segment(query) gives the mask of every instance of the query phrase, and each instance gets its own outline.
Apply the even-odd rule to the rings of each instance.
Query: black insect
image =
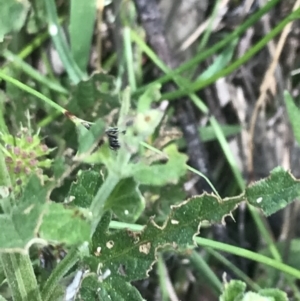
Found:
[[[110,128],[105,131],[105,132],[107,136],[109,141],[109,145],[111,149],[116,151],[117,150],[120,148],[120,144],[118,138],[119,132],[118,128],[114,127],[115,128]]]

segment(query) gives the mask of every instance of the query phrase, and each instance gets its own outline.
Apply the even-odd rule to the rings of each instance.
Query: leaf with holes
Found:
[[[106,214],[102,219],[93,235],[91,249],[92,256],[83,259],[90,267],[91,271],[96,272],[99,266],[104,273],[108,269],[112,276],[121,276],[126,281],[132,281],[142,279],[146,277],[156,259],[156,254],[157,250],[166,246],[170,246],[179,249],[185,249],[194,244],[193,238],[199,231],[199,225],[201,221],[207,220],[211,222],[219,222],[235,208],[241,200],[241,198],[233,198],[223,201],[219,201],[214,195],[204,194],[203,195],[194,197],[177,205],[172,207],[171,213],[163,225],[159,226],[151,219],[141,232],[133,232],[126,230],[111,232],[107,231],[110,220],[110,216]]]

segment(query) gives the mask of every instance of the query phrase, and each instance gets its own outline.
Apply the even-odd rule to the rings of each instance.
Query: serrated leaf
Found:
[[[28,11],[30,7],[29,1],[25,0],[20,1],[14,0],[0,0],[0,41],[1,43],[3,40],[5,35],[12,32],[17,31],[21,29],[25,22]]]
[[[145,202],[138,188],[138,184],[136,182],[133,178],[127,178],[120,181],[111,194],[106,202],[105,209],[111,209],[116,214],[120,221],[131,223],[135,222],[139,218],[145,207]]]
[[[296,106],[292,97],[288,91],[285,91],[284,94],[285,101],[290,122],[292,126],[295,138],[299,145],[300,143],[300,109]]]
[[[250,204],[256,207],[261,208],[265,215],[268,216],[287,206],[290,203],[300,196],[300,182],[294,178],[291,174],[280,167],[278,167],[271,171],[270,176],[253,184],[245,190],[245,196]]]
[[[135,180],[141,184],[158,186],[162,186],[168,184],[176,184],[179,180],[179,178],[185,174],[187,169],[186,165],[187,157],[185,154],[179,153],[175,145],[173,144],[164,149],[164,152],[168,155],[168,160],[166,164],[158,164],[148,165],[142,162],[130,165],[129,167],[132,171]]]
[[[111,112],[114,108],[118,108],[120,104],[118,96],[115,91],[114,78],[110,76],[103,73],[94,73],[88,80],[79,82],[76,86],[74,86],[71,92],[71,100],[68,109],[75,114],[80,115],[83,111],[87,117],[88,115],[101,117],[106,115]]]
[[[193,240],[194,235],[198,233],[199,223],[204,220],[215,222],[222,220],[223,216],[233,211],[241,199],[240,198],[232,199],[221,202],[214,195],[202,194],[204,195],[194,197],[173,207],[169,217],[162,227],[159,226],[151,219],[145,227],[142,232],[134,232],[122,230],[110,233],[105,232],[105,227],[108,227],[109,220],[109,216],[105,215],[99,224],[92,238],[92,248],[91,253],[96,255],[85,258],[92,271],[95,271],[100,263],[103,272],[109,268],[112,276],[117,275],[122,276],[125,281],[130,281],[142,279],[146,277],[149,270],[156,259],[156,253],[158,249],[168,245],[179,249],[186,248],[194,243]]]

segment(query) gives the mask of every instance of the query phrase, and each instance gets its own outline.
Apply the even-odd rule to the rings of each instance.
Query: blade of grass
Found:
[[[166,267],[161,254],[158,254],[157,271],[158,276],[159,280],[160,287],[161,293],[161,300],[164,301],[169,301],[169,295],[166,282],[167,274]]]
[[[214,293],[215,292],[216,296],[219,296],[222,291],[223,287],[222,283],[212,270],[208,264],[200,254],[194,250],[193,250],[192,254],[189,256],[190,262],[191,260],[192,265],[204,279],[213,289]]]
[[[132,48],[130,35],[131,30],[130,27],[126,26],[123,29],[124,46],[125,52],[125,58],[127,67],[127,71],[128,79],[132,93],[133,92],[136,90],[136,83],[134,69],[133,53]]]
[[[213,256],[225,266],[229,269],[237,276],[247,284],[251,289],[255,291],[259,291],[261,289],[259,285],[257,284],[241,270],[238,268],[222,255],[218,252],[214,250],[211,248],[206,248],[207,252],[208,252]]]
[[[97,8],[97,0],[84,0],[86,1],[71,0],[70,5],[70,19],[69,30],[70,38],[71,52],[75,62],[82,72],[86,72],[87,67],[89,60],[90,54],[91,44],[96,16]]]
[[[299,17],[300,8],[292,13],[282,21],[257,43],[246,52],[243,56],[239,58],[226,68],[218,72],[208,79],[206,80],[197,80],[188,88],[181,89],[167,93],[163,94],[162,97],[164,99],[172,100],[189,94],[189,92],[195,92],[200,90],[213,83],[218,79],[225,76],[230,74],[244,64],[267,44],[271,40],[282,31],[283,28],[290,22],[294,20]]]
[[[71,81],[76,84],[82,80],[87,79],[87,75],[80,70],[73,58],[62,29],[59,23],[54,0],[44,0],[46,8],[49,29],[49,33],[52,39],[58,53]]]
[[[50,89],[59,93],[63,94],[68,95],[69,93],[66,89],[56,82],[52,81],[51,79],[47,78],[36,70],[30,65],[8,50],[3,50],[2,55],[5,59],[9,61],[19,68],[25,73],[32,78],[38,82],[44,85]]]

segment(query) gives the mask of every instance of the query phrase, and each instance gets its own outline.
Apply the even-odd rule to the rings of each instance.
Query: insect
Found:
[[[106,130],[105,132],[107,136],[109,141],[109,145],[111,149],[115,151],[119,149],[120,148],[120,144],[118,138],[119,131],[118,128],[114,127]]]

